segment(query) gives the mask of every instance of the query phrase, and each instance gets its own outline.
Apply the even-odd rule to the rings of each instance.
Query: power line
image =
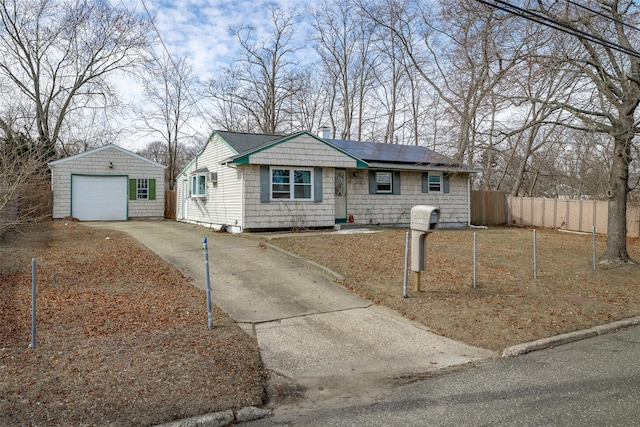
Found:
[[[204,120],[210,127],[212,131],[215,130],[215,126],[209,122],[208,117],[200,108],[200,107],[190,91],[190,87],[185,84],[184,78],[172,56],[168,49],[149,11],[144,0],[140,0],[159,39],[167,55],[169,60],[173,66],[180,80],[181,85],[185,88],[188,95],[196,109],[201,116]],[[159,64],[159,58],[155,58],[155,54],[154,57]],[[188,126],[195,130],[191,125]]]
[[[635,30],[640,32],[640,28],[627,23],[621,20],[597,11],[571,0],[565,0],[570,4],[587,11],[595,14],[606,19],[608,19],[627,27]]]
[[[495,4],[485,0],[475,0],[486,5],[546,26],[591,42],[619,52],[624,53],[640,59],[640,52],[630,48],[609,41],[601,37],[589,33],[557,20],[531,10],[525,9],[507,2],[499,0],[494,0]]]
[[[193,105],[202,118],[210,127],[212,131],[215,130],[215,126],[210,122],[208,116],[203,112],[195,98],[191,92],[191,88],[186,83],[182,74],[179,69],[162,37],[156,24],[144,0],[140,0],[146,14],[169,60],[179,77],[180,83],[185,89],[186,94],[190,99]],[[160,65],[160,58],[151,50],[151,54],[154,60]],[[185,124],[194,131],[200,132],[200,130],[194,128],[190,123],[185,122]],[[122,0],[120,0],[120,3],[123,8],[128,11],[127,7]]]

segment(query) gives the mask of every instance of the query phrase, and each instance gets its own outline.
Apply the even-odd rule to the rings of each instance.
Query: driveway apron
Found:
[[[397,377],[428,372],[445,367],[462,364],[495,356],[493,352],[459,343],[431,333],[426,327],[406,319],[391,310],[373,304],[291,258],[270,249],[255,239],[216,231],[198,226],[172,221],[129,221],[121,222],[89,223],[93,226],[123,231],[131,235],[192,279],[194,285],[205,289],[203,238],[207,237],[209,250],[210,278],[213,302],[226,312],[247,332],[256,336],[266,368],[301,385],[318,395],[325,394],[333,387],[339,389],[344,382],[365,376],[371,378]],[[343,390],[346,395],[353,391]]]

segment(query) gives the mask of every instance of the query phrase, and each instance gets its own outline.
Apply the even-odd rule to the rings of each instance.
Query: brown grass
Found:
[[[0,426],[34,425],[43,426],[74,425],[152,425],[220,410],[262,404],[264,388],[264,373],[256,340],[243,332],[224,312],[214,308],[214,329],[207,329],[206,296],[175,269],[126,234],[89,228],[73,222],[49,221],[19,234],[13,234],[0,241]],[[31,257],[38,257],[37,341],[35,349],[27,349],[31,339]]]
[[[493,228],[488,230],[441,230],[427,237],[427,271],[422,273],[421,292],[413,292],[413,272],[409,271],[409,299],[402,299],[405,235],[407,230],[386,229],[374,234],[292,234],[285,238],[271,239],[271,243],[333,269],[346,277],[345,286],[375,302],[389,307],[445,336],[470,344],[494,350],[502,350],[508,346],[640,315],[640,266],[612,268],[601,266],[594,272],[592,265],[592,236],[537,229],[537,279],[533,279],[533,233],[531,229],[513,228]],[[473,232],[477,234],[477,282],[473,289]],[[628,241],[629,254],[640,261],[640,239]],[[604,251],[606,237],[597,237],[597,254]]]

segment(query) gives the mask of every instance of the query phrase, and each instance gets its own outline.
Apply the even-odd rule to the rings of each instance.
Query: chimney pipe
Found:
[[[329,127],[323,126],[320,130],[319,135],[321,138],[326,139],[330,139],[331,137],[331,130]]]

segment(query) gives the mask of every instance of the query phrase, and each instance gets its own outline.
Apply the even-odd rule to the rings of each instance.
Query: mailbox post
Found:
[[[414,291],[420,292],[420,271],[426,271],[426,239],[429,234],[437,230],[440,217],[440,211],[437,207],[424,205],[416,205],[411,210],[411,222],[412,266],[414,273]]]

